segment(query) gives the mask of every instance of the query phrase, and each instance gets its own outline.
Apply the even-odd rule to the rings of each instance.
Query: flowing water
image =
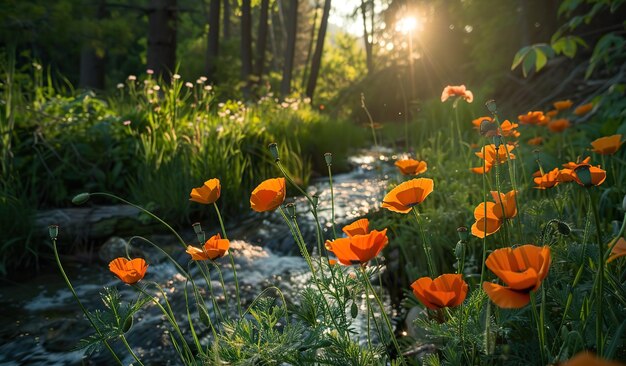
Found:
[[[0,340],[0,365],[112,365],[109,353],[103,350],[85,358],[83,350],[72,350],[80,339],[93,332],[58,272],[51,272],[18,285],[2,286],[0,294]],[[252,213],[239,221],[237,225],[227,229],[241,287],[242,301],[248,305],[265,287],[278,286],[289,299],[310,282],[310,271],[301,256],[281,215],[276,212],[263,214]],[[350,172],[333,176],[336,228],[339,234],[342,226],[379,207],[385,190],[387,175],[391,166],[386,162],[389,151],[365,152],[350,159],[354,169]],[[128,341],[145,364],[158,365],[180,363],[170,343],[166,320],[156,306],[149,304],[135,316],[133,327],[127,334]],[[166,257],[149,244],[133,240],[132,245],[149,263],[148,273],[142,282],[152,294],[162,298],[155,284],[162,287],[182,328],[186,328],[185,287],[186,280]],[[69,276],[80,298],[88,309],[102,308],[100,294],[104,286],[117,288],[125,301],[136,297],[136,289],[120,283],[108,270],[103,262],[87,265],[66,265]],[[307,191],[319,196],[319,214],[325,237],[330,238],[332,233],[330,187],[328,179],[312,182]],[[234,289],[232,272],[227,257],[219,260],[226,286],[223,292],[216,270],[212,269],[210,279],[218,303],[222,308],[228,301],[234,309]],[[315,224],[304,197],[296,197],[293,201],[296,205],[299,224],[308,245],[315,243]],[[151,236],[154,242],[168,251],[176,261],[184,267],[188,264],[188,256],[170,235]],[[123,363],[130,364],[133,360],[118,342],[114,342],[114,349],[124,356]],[[207,288],[208,283],[194,270],[199,288]],[[205,344],[210,341],[210,333],[207,328],[199,334]],[[355,326],[364,335],[364,322],[357,317]],[[184,239],[195,243],[193,232],[183,233]],[[366,301],[362,300],[360,314],[364,313]]]

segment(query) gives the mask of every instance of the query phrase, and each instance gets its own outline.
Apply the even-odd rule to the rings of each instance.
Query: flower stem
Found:
[[[596,316],[596,343],[597,351],[600,356],[603,356],[604,341],[603,340],[603,304],[604,300],[603,295],[604,274],[605,266],[605,249],[602,243],[601,234],[602,233],[599,219],[599,215],[595,200],[592,199],[591,193],[588,188],[587,191],[588,197],[593,211],[596,228],[597,241],[599,257],[597,277],[596,298],[597,313]]]
[[[412,211],[416,219],[421,238],[422,239],[423,249],[426,255],[429,272],[430,277],[433,278],[435,277],[435,266],[432,258],[431,247],[429,244],[428,246],[425,236],[419,213],[418,212],[416,207],[413,207],[411,211]]]
[[[486,159],[483,159],[483,172],[482,176],[483,184],[483,199],[484,213],[483,217],[485,218],[484,223],[482,243],[482,264],[481,275],[479,285],[479,287],[482,286],[484,279],[486,271],[486,264],[485,266],[487,249],[486,245],[487,229],[487,213],[486,196],[487,192],[486,185]],[[486,152],[485,146],[483,147],[484,155]]]
[[[90,314],[83,305],[75,291],[62,265],[58,254],[57,245],[57,240],[53,238],[52,240],[53,246],[53,250],[55,257],[56,263],[60,270],[62,276],[66,284],[67,285],[76,301],[93,328],[100,337],[100,338],[107,349],[111,354],[116,362],[120,365],[124,365],[117,355],[108,343],[103,334],[95,323]]]
[[[237,303],[239,316],[241,317],[242,313],[239,284],[236,268],[233,256],[229,249],[228,254],[229,258],[233,272],[233,274],[235,285]],[[218,217],[224,239],[228,239],[227,235],[221,214],[219,209],[215,201],[213,204]],[[220,275],[221,277],[221,272]],[[225,295],[226,297],[226,292]]]
[[[536,294],[533,290],[530,294],[531,302],[531,308],[532,312],[536,325],[538,334],[539,346],[540,350],[541,364],[544,365],[546,364],[545,347],[545,329],[542,323],[542,318],[538,315],[536,307]],[[545,302],[545,299],[542,298],[542,302]]]
[[[365,285],[369,287],[375,299],[378,304],[381,311],[382,316],[384,319],[389,330],[391,339],[395,347],[398,354],[398,357],[403,365],[407,365],[406,364],[399,345],[395,336],[394,330],[389,318],[386,313],[384,306],[381,300],[374,290],[370,282],[367,278],[364,268],[361,266],[360,268]]]
[[[329,182],[331,198],[331,220],[334,239],[338,238],[337,237],[336,227],[335,222],[335,214],[334,195],[333,184],[331,166],[332,165],[328,164],[328,170]]]

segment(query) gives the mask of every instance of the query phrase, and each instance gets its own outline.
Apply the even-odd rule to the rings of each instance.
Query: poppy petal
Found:
[[[502,308],[522,308],[530,302],[530,297],[529,293],[521,293],[491,282],[483,282],[483,288],[493,303]]]

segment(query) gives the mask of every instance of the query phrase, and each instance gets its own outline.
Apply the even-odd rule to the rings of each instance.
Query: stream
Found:
[[[74,349],[79,340],[93,331],[57,270],[16,285],[2,285],[0,295],[0,340],[0,365],[113,365],[108,351],[98,351],[86,357],[83,350]],[[280,214],[276,212],[262,214],[251,212],[234,225],[227,227],[240,284],[242,301],[249,305],[262,290],[270,286],[278,286],[287,297],[287,302],[310,282],[310,272]],[[378,209],[385,193],[388,175],[393,171],[393,165],[385,162],[391,159],[389,150],[364,151],[350,158],[352,171],[333,176],[336,229],[339,234],[342,227],[370,211]],[[102,308],[100,297],[103,287],[115,287],[126,301],[136,298],[136,291],[131,287],[123,284],[109,272],[106,264],[110,257],[123,256],[126,239],[112,237],[99,250],[100,261],[89,265],[63,264],[79,297],[86,307],[91,310]],[[162,314],[151,302],[135,315],[133,327],[126,335],[131,346],[146,365],[174,365],[180,362],[171,344],[168,334],[169,327]],[[158,249],[140,240],[132,240],[133,256],[143,256],[149,264],[144,285],[154,282],[162,286],[182,328],[187,328],[184,291],[185,279]],[[330,238],[332,233],[330,187],[327,177],[312,182],[307,191],[319,196],[319,216],[326,238]],[[210,280],[218,303],[223,307],[228,300],[233,308],[235,303],[233,277],[228,257],[218,260],[226,283],[226,292],[222,290],[216,271],[212,271]],[[285,201],[295,203],[303,235],[311,250],[315,239],[315,222],[304,197],[296,197]],[[184,268],[190,259],[172,235],[151,235],[149,239],[166,250]],[[134,361],[119,341],[112,344],[125,365]],[[358,317],[354,323],[362,342],[366,342],[364,318]],[[210,331],[204,328],[199,335],[204,345],[210,340]],[[180,233],[188,243],[196,242],[193,231]],[[206,288],[208,284],[196,273],[197,287]],[[147,290],[160,297],[155,285],[148,285]],[[361,299],[359,314],[365,314],[365,300]]]

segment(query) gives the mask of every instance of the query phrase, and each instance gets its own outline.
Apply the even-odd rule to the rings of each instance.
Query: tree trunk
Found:
[[[309,37],[309,45],[307,51],[306,59],[304,65],[304,69],[302,77],[302,88],[305,88],[308,78],[309,70],[309,66],[311,58],[313,51],[313,46],[315,42],[315,31],[317,27],[317,23],[318,13],[320,6],[320,2],[317,0],[315,2],[315,7],[313,20]]]
[[[209,81],[216,83],[216,62],[219,52],[220,22],[220,0],[210,0],[208,19],[208,27],[209,25],[208,38],[207,53],[206,68],[205,70]]]
[[[241,31],[241,57],[242,63],[241,74],[241,78],[244,84],[242,91],[245,99],[250,98],[250,87],[249,83],[252,70],[252,39],[251,30],[252,26],[251,13],[251,0],[242,0]]]
[[[80,73],[79,86],[82,88],[103,90],[105,86],[105,56],[104,52],[99,54],[95,48],[90,44],[91,38],[83,41],[80,57]],[[97,23],[98,22],[106,17],[106,4],[104,0],[98,0],[96,5],[97,7],[93,15]],[[89,9],[86,5],[85,9]]]
[[[170,74],[174,71],[176,62],[177,0],[151,0],[149,14],[149,27],[147,57],[147,68],[153,70],[155,75],[163,77],[164,81],[169,82],[170,78]]]
[[[280,91],[282,96],[285,97],[291,93],[291,84],[296,44],[298,9],[298,0],[290,0],[290,4],[287,26],[287,43],[285,49],[285,53],[283,70]]]
[[[325,0],[320,26],[317,38],[315,50],[311,65],[311,70],[306,88],[305,95],[310,98],[312,103],[321,64],[322,54],[323,56],[323,50],[331,5],[331,0]]]
[[[366,0],[361,0],[361,5],[360,7],[362,15],[364,38],[365,47],[366,55],[366,63],[368,71],[370,75],[374,72],[373,59],[373,47],[372,43],[373,39],[373,24],[372,27],[372,33],[371,31],[372,40],[370,40],[370,35],[367,28],[367,4]],[[373,3],[372,6],[373,9]]]
[[[263,75],[266,55],[267,42],[268,28],[269,0],[261,0],[260,16],[259,23],[257,40],[257,44],[255,66],[255,72],[254,72],[260,82]]]
[[[223,16],[223,36],[225,40],[226,40],[230,39],[231,35],[231,5],[230,0],[224,0],[224,4],[223,5],[224,9]]]

